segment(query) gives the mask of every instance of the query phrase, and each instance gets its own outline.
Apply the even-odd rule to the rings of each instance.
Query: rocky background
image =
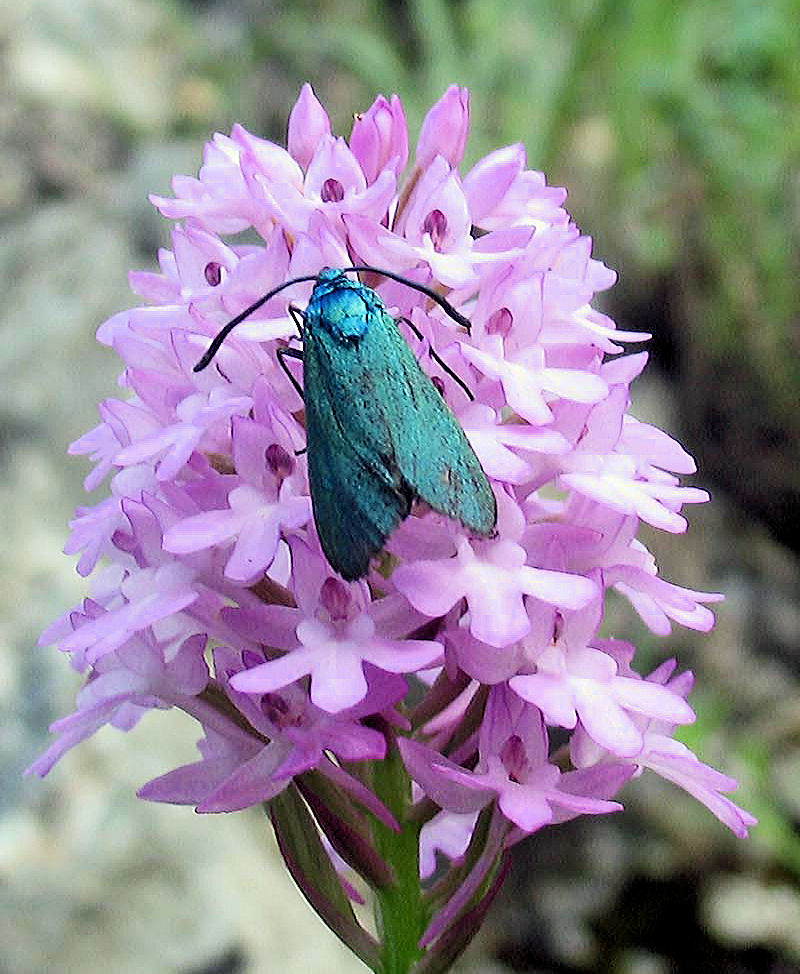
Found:
[[[270,832],[257,812],[205,817],[136,800],[139,783],[193,756],[194,731],[179,715],[160,715],[126,736],[109,730],[69,755],[44,784],[19,775],[45,744],[48,724],[69,710],[78,680],[55,651],[35,648],[40,630],[85,593],[62,549],[87,466],[65,456],[66,444],[96,423],[96,403],[113,392],[120,364],[92,339],[97,324],[132,301],[126,270],[149,267],[168,234],[145,196],[168,191],[171,174],[196,172],[204,139],[238,120],[257,133],[283,141],[287,114],[302,81],[310,80],[343,134],[379,90],[401,94],[414,132],[426,108],[452,80],[471,86],[473,129],[467,163],[498,144],[523,139],[532,165],[571,190],[570,212],[595,241],[595,253],[621,273],[608,308],[623,327],[652,331],[654,365],[637,387],[636,414],[679,435],[696,456],[713,504],[692,511],[689,536],[652,538],[665,578],[727,594],[714,634],[678,630],[666,646],[611,609],[608,629],[636,641],[645,660],[673,653],[698,673],[697,722],[683,737],[705,760],[742,779],[736,800],[761,818],[750,841],[735,841],[708,812],[664,783],[645,777],[626,788],[626,814],[549,829],[517,849],[517,864],[486,928],[459,970],[464,974],[504,974],[509,971],[616,974],[789,974],[800,971],[800,520],[800,364],[798,271],[800,52],[796,0],[686,0],[678,5],[649,0],[394,0],[265,0],[30,0],[0,9],[0,508],[6,541],[0,559],[0,973],[80,974],[93,967],[116,974],[249,974],[363,971],[309,911],[278,862]]]

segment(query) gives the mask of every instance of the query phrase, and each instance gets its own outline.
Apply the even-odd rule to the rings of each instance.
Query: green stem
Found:
[[[428,921],[428,912],[423,900],[419,871],[419,842],[420,824],[410,820],[409,813],[411,806],[411,781],[402,761],[393,732],[387,727],[387,755],[384,760],[375,762],[373,784],[377,795],[387,806],[401,825],[399,834],[377,821],[374,826],[375,843],[379,853],[394,872],[396,882],[375,891],[377,924],[381,943],[381,966],[377,969],[380,974],[408,974],[423,953],[418,945]]]

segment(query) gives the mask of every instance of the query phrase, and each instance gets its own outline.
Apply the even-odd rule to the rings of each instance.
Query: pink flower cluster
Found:
[[[97,462],[85,485],[92,490],[110,475],[109,497],[77,512],[67,547],[83,576],[96,570],[91,597],[45,632],[87,677],[76,712],[53,725],[58,738],[31,769],[44,775],[67,750],[108,723],[128,731],[148,710],[180,707],[201,724],[200,759],[143,786],[141,796],[210,812],[238,809],[273,798],[305,772],[318,772],[388,822],[391,817],[351,764],[383,759],[392,727],[409,774],[438,811],[422,829],[422,867],[432,872],[436,849],[453,858],[463,854],[481,809],[496,801],[495,839],[502,844],[575,815],[616,811],[619,788],[646,767],[691,792],[740,836],[754,820],[724,796],[736,783],[703,763],[670,735],[695,717],[686,700],[693,679],[669,661],[644,678],[633,669],[633,646],[599,634],[607,590],[616,589],[658,636],[669,633],[672,621],[705,632],[714,622],[706,603],[719,599],[663,580],[637,532],[640,521],[676,534],[686,529],[682,505],[706,501],[707,493],[678,481],[696,467],[675,439],[629,414],[629,386],[645,365],[646,353],[624,354],[623,346],[650,336],[620,331],[591,301],[616,280],[563,209],[565,194],[528,169],[522,145],[500,148],[460,175],[469,119],[467,91],[452,86],[428,113],[411,163],[402,104],[382,97],[355,120],[349,140],[333,136],[325,110],[306,84],[290,116],[287,151],[238,127],[208,143],[199,177],[175,177],[173,198],[152,199],[163,215],[177,221],[158,273],[132,273],[130,282],[145,304],[105,321],[98,334],[124,361],[123,394],[100,405],[101,423],[70,448]],[[300,284],[274,297],[235,330],[207,371],[191,369],[223,324],[286,279],[355,263],[382,267],[436,288],[472,322],[469,334],[415,289],[376,276],[372,281],[391,311],[412,321],[424,340],[398,324],[460,421],[497,495],[497,536],[483,540],[419,504],[388,541],[386,555],[365,580],[347,585],[328,566],[316,538],[307,478],[302,402],[276,361],[276,349],[297,341],[287,305],[307,300],[311,285]],[[429,354],[431,347],[474,393],[474,401]],[[569,748],[551,746],[552,729],[569,733]]]

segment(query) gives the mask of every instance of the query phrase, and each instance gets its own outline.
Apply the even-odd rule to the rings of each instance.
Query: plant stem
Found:
[[[381,965],[378,969],[379,974],[408,974],[423,952],[418,945],[428,921],[427,909],[423,900],[419,871],[419,841],[420,825],[410,820],[411,794],[411,781],[400,756],[393,731],[386,727],[387,755],[384,760],[375,762],[373,783],[376,794],[387,806],[401,825],[399,834],[376,820],[374,827],[375,842],[378,852],[393,869],[396,881],[382,889],[376,889],[376,918],[381,944]]]

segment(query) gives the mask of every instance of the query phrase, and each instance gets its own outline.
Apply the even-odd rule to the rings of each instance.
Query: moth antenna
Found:
[[[231,331],[273,297],[285,289],[295,284],[319,280],[318,275],[304,275],[284,282],[263,295],[226,324],[214,338],[206,351],[193,368],[193,372],[200,372],[208,366]],[[430,287],[410,280],[394,272],[365,265],[359,265],[343,269],[341,273],[356,272],[368,272],[375,273],[403,284],[426,295],[443,309],[445,313],[469,332],[471,331],[471,322],[466,317],[456,310],[452,304]]]
[[[466,317],[456,310],[452,304],[430,287],[410,280],[393,272],[366,265],[360,265],[343,268],[343,272],[371,272],[392,279],[424,294],[436,303],[457,323],[466,329],[468,333],[471,332],[471,322]]]
[[[230,321],[218,332],[204,354],[193,368],[194,373],[200,372],[208,366],[229,334],[236,326],[247,318],[278,293],[295,284],[304,282],[317,281],[319,275],[306,275],[289,280],[274,288],[258,299]]]

